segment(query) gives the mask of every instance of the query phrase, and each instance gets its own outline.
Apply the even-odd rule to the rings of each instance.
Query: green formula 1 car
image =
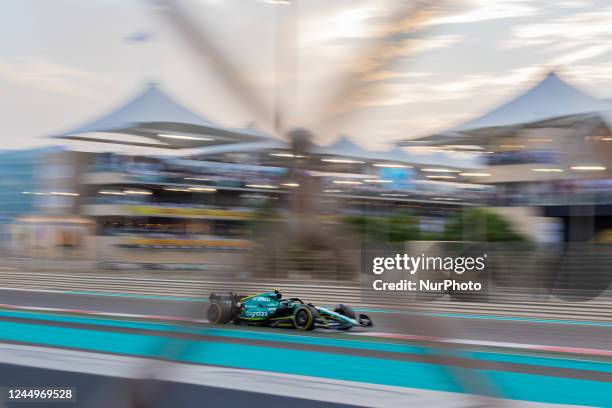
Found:
[[[366,327],[373,326],[369,316],[362,314],[357,315],[349,306],[341,304],[332,309],[305,303],[298,298],[291,298],[283,299],[279,290],[269,292],[248,296],[235,294],[231,292],[217,293],[212,293],[209,298],[210,304],[207,311],[207,316],[210,323],[217,324],[223,324],[230,323],[261,326],[294,328],[300,330],[312,330],[316,328],[347,330],[356,326]]]

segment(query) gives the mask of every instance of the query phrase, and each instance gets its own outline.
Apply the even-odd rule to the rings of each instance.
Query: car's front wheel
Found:
[[[335,312],[347,317],[351,319],[356,319],[356,314],[352,308],[348,306],[343,304],[338,304],[334,310]],[[348,330],[352,328],[354,326],[351,324],[345,324],[347,325],[337,327],[338,330]]]
[[[338,304],[334,310],[335,312],[352,319],[356,319],[356,314],[352,308],[348,306],[343,304]]]

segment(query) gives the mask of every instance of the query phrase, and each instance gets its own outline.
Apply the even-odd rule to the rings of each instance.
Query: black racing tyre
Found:
[[[231,308],[229,304],[222,302],[214,302],[209,305],[207,312],[207,317],[209,322],[213,324],[224,324],[230,322],[231,318]]]
[[[304,306],[296,309],[294,313],[293,319],[294,321],[294,325],[297,330],[305,331],[314,330],[315,316],[312,310],[308,306]]]
[[[340,304],[336,306],[334,310],[335,312],[352,319],[356,319],[356,314],[352,308],[348,306],[343,304]]]

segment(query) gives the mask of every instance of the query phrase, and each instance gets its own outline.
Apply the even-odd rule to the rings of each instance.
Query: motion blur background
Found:
[[[173,25],[163,2],[95,2],[87,5],[7,3],[2,70],[0,76],[5,88],[3,120],[6,150],[0,156],[3,174],[0,205],[2,249],[6,261],[37,264],[36,268],[98,270],[111,277],[127,270],[165,270],[170,277],[193,271],[193,276],[248,277],[297,279],[356,280],[356,270],[349,272],[318,242],[287,243],[271,237],[287,232],[277,225],[292,222],[291,198],[302,188],[293,169],[298,166],[317,186],[309,195],[320,223],[334,225],[340,247],[357,252],[362,241],[379,242],[440,241],[513,242],[503,247],[530,252],[518,262],[506,263],[504,274],[548,268],[538,255],[552,256],[566,278],[584,285],[585,265],[574,258],[587,257],[597,270],[612,236],[612,200],[610,166],[612,103],[609,99],[607,6],[593,2],[508,2],[504,4],[373,2],[321,4],[290,4],[260,1],[204,2],[183,3],[204,38],[210,39],[258,97],[263,111],[254,111],[216,69],[215,54],[197,52]],[[315,145],[299,153],[274,121],[281,109],[285,128],[311,125]],[[388,36],[389,11],[410,5],[408,16],[426,15]],[[324,113],[317,112],[342,81],[356,77]],[[590,283],[597,294],[606,289],[610,279],[608,273]],[[393,46],[383,57],[369,50]],[[69,11],[75,18],[60,17]]]
[[[126,296],[196,298],[215,290],[264,291],[274,286],[313,302],[343,302],[364,308],[391,307],[428,313],[434,322],[412,323],[385,316],[380,330],[399,335],[439,336],[610,350],[612,230],[612,9],[607,1],[487,0],[428,2],[339,0],[329,1],[202,0],[184,1],[25,1],[5,1],[0,14],[0,126],[4,151],[0,151],[0,287],[1,305],[204,319],[204,308],[181,310],[151,304],[149,309],[131,304],[108,306],[70,295]],[[488,282],[486,293],[364,296],[360,289],[360,249],[367,243],[399,243],[412,252],[436,245],[437,250],[461,254],[467,245],[494,259],[477,279]],[[448,331],[434,328],[436,312],[525,319],[535,326],[482,326],[464,329],[455,320]],[[558,332],[536,320],[570,319],[581,331]],[[305,144],[287,134],[294,127],[305,127],[313,134]],[[42,290],[65,294],[53,299],[31,298]]]

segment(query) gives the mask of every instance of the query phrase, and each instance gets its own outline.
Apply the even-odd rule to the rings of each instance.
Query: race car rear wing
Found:
[[[245,295],[232,292],[212,292],[209,297],[209,302],[228,302],[233,304],[238,303],[242,299],[250,295]]]

